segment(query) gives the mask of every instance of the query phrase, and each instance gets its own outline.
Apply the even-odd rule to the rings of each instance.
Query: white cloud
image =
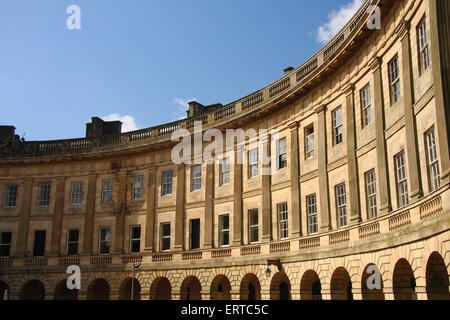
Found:
[[[122,116],[122,115],[115,113],[101,118],[105,121],[116,121],[118,120],[122,122],[122,132],[127,132],[131,131],[140,130],[139,129],[136,124],[134,117],[127,115]]]
[[[180,120],[186,118],[186,111],[187,111],[189,107],[188,102],[193,101],[197,101],[197,98],[187,99],[187,100],[180,98],[175,98],[173,102],[178,105],[177,110],[173,112],[172,117],[173,115],[174,120]]]
[[[329,21],[318,28],[317,41],[324,44],[331,40],[345,25],[360,8],[365,0],[352,0],[352,2],[342,6],[340,8],[338,11],[332,10],[328,15]]]

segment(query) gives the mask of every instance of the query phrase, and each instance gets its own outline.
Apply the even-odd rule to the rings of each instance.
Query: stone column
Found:
[[[86,204],[86,211],[84,228],[83,251],[83,255],[92,255],[94,224],[95,207],[96,199],[96,179],[97,179],[96,175],[90,175],[88,178],[88,186]]]
[[[263,221],[262,230],[263,228],[262,241],[264,242],[268,242],[273,240],[272,227],[272,212],[271,189],[271,171],[272,173],[271,161],[267,164],[262,163],[262,211]],[[266,137],[260,137],[258,138],[263,139],[262,144],[262,149],[263,159],[268,156],[268,159],[271,159],[271,135],[268,133]]]
[[[356,128],[355,121],[354,98],[354,84],[350,84],[343,88],[346,98],[346,133],[347,155],[347,164],[349,188],[350,216],[350,224],[356,224],[361,222],[361,216],[359,191],[358,167],[356,153]]]
[[[409,178],[408,185],[410,189],[409,194],[410,201],[412,202],[419,199],[423,194],[420,178],[420,172],[418,155],[417,134],[413,105],[414,101],[412,72],[410,38],[410,25],[408,21],[404,21],[396,31],[401,39],[402,49],[402,79],[404,91],[403,96],[404,113],[405,121],[406,143],[406,150],[409,174]]]
[[[242,212],[243,208],[242,197],[243,188],[242,181],[243,169],[242,160],[243,158],[240,150],[240,146],[236,145],[234,149],[234,157],[233,172],[234,180],[233,191],[234,195],[233,208],[233,246],[239,246],[243,244],[242,229],[243,224],[242,222],[243,216]]]
[[[302,236],[301,204],[300,187],[299,183],[300,173],[299,150],[299,145],[298,132],[299,122],[294,122],[289,126],[290,130],[290,142],[291,140],[290,148],[291,190],[292,221],[292,237],[298,237]]]
[[[206,165],[205,203],[205,209],[204,232],[204,242],[203,246],[205,249],[209,249],[213,247],[213,237],[214,213],[213,215],[214,209],[214,163]]]
[[[53,216],[52,229],[51,239],[50,254],[52,256],[59,256],[60,254],[61,233],[62,225],[62,219],[64,207],[65,189],[65,177],[61,177],[57,179],[56,193],[55,200],[55,204]]]
[[[121,169],[118,174],[119,185],[118,190],[118,197],[116,211],[115,237],[114,254],[123,254],[124,240],[125,222],[126,206],[127,190],[128,178],[127,180],[128,173],[126,169]]]
[[[450,67],[450,35],[448,31],[448,22],[450,18],[450,3],[446,0],[429,0],[430,24],[430,34],[431,64],[433,75],[433,81],[435,100],[436,124],[436,131],[439,143],[439,151],[441,171],[441,186],[450,182],[450,161],[449,157],[450,123],[450,90],[447,89],[450,87],[450,77],[449,73]]]
[[[328,180],[327,159],[327,151],[326,116],[326,109],[327,109],[325,105],[322,105],[314,109],[318,116],[318,168],[320,197],[320,218],[321,216],[320,224],[320,228],[321,232],[326,232],[332,229],[331,222],[330,210],[329,201],[329,184]]]
[[[183,233],[184,229],[185,201],[185,164],[180,164],[177,168],[177,179],[176,202],[176,206],[175,229],[175,244],[174,251],[180,251],[184,250],[184,240]]]
[[[392,208],[389,184],[387,159],[385,135],[384,128],[385,128],[384,111],[384,103],[382,86],[381,65],[381,58],[376,56],[370,63],[370,67],[373,71],[374,93],[375,120],[377,163],[378,176],[377,183],[379,186],[379,196],[380,206],[379,213],[384,214],[390,212]]]
[[[22,257],[26,256],[29,227],[29,219],[31,210],[31,206],[33,187],[33,179],[25,179],[24,181],[22,195],[21,211],[19,220],[19,224],[17,234],[16,257]]]
[[[149,168],[148,174],[147,197],[146,221],[145,242],[145,252],[154,252],[154,244],[155,244],[154,240],[155,216],[156,194],[156,168]]]

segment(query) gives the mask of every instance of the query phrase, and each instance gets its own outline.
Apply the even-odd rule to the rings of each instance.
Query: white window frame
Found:
[[[427,165],[429,181],[429,185],[430,191],[436,191],[440,186],[440,175],[439,160],[437,150],[435,131],[433,127],[425,133],[425,143],[426,149]]]
[[[400,74],[399,61],[398,55],[397,55],[388,63],[389,81],[390,95],[391,101],[391,105],[395,104],[396,103],[400,100],[401,96]]]
[[[99,231],[99,255],[107,255],[111,254],[111,244],[112,232],[110,227],[101,227]],[[108,244],[108,252],[102,252],[102,245],[103,243]],[[105,237],[103,240],[102,235],[102,231],[104,230],[108,230],[108,233],[105,233]],[[109,239],[107,239],[107,235],[109,232]]]
[[[259,213],[258,209],[252,209],[248,211],[248,215],[249,235],[249,243],[251,244],[258,243],[259,241]],[[254,233],[252,232],[256,230],[256,241],[253,237]],[[255,221],[252,221],[252,216],[257,218],[256,219],[256,224]]]
[[[162,196],[171,195],[172,193],[173,173],[172,169],[167,171],[163,171],[162,174]]]
[[[372,123],[371,102],[370,86],[368,83],[360,92],[361,114],[361,120],[362,128],[364,128],[370,124]]]
[[[229,214],[219,215],[219,246],[222,247],[228,247],[230,244],[230,218]],[[228,220],[228,228],[225,228],[224,223],[224,219],[227,218]],[[228,243],[225,243],[225,237],[226,233],[228,236]]]
[[[305,159],[308,160],[314,158],[315,154],[315,150],[314,131],[314,125],[312,124],[305,128]]]
[[[338,145],[342,143],[343,141],[343,111],[342,106],[339,106],[339,107],[333,110],[332,112],[333,132],[333,141],[334,145]],[[340,114],[339,120],[338,118],[338,114]]]
[[[255,148],[248,151],[248,172],[249,180],[258,176],[258,148]]]
[[[165,252],[170,251],[171,247],[171,223],[169,222],[165,222],[160,224],[160,250],[161,252]],[[168,248],[164,248],[164,240],[166,240],[168,239],[169,246]],[[168,234],[164,234],[164,226],[168,226],[168,230],[169,232]]]
[[[17,203],[18,190],[18,186],[16,185],[9,185],[5,187],[4,204],[3,206],[8,208],[11,207],[16,207]]]
[[[345,227],[348,225],[347,208],[347,202],[346,187],[345,183],[342,183],[335,186],[336,208],[337,217],[338,225],[339,228]]]
[[[110,179],[108,180],[103,180],[102,183],[102,202],[105,203],[111,203],[113,200],[113,194],[114,184],[114,180]]]
[[[312,194],[306,197],[307,214],[308,220],[308,234],[310,235],[318,233],[318,229],[317,208],[317,199],[316,194]]]
[[[281,240],[288,239],[289,237],[289,219],[288,206],[287,202],[285,202],[277,205],[278,216],[279,238]]]
[[[40,185],[39,190],[39,195],[38,206],[43,207],[47,207],[50,205],[51,191],[51,184],[48,183]]]
[[[191,192],[201,190],[202,180],[202,169],[201,165],[191,166]],[[194,176],[194,174],[196,174],[199,176]],[[198,170],[198,172],[194,172],[197,170]]]
[[[426,17],[424,16],[418,25],[417,30],[419,58],[419,66],[420,74],[424,73],[430,67],[431,63],[431,61],[429,49],[429,45],[426,21]]]
[[[395,169],[396,174],[397,190],[397,199],[399,208],[405,206],[409,204],[408,185],[407,177],[406,162],[404,151],[402,151],[394,157]]]
[[[366,205],[367,215],[368,219],[372,219],[378,217],[377,197],[376,182],[376,178],[375,169],[373,169],[365,173],[366,196]]]
[[[220,186],[227,185],[230,183],[230,158],[228,157],[221,160],[220,163],[219,170],[220,168]]]
[[[132,200],[138,200],[143,199],[144,181],[144,176],[142,175],[137,175],[133,177],[133,183],[132,196]]]
[[[74,205],[81,205],[83,200],[83,182],[73,182],[71,185],[71,204]]]
[[[277,162],[277,170],[279,170],[283,169],[287,167],[287,141],[286,136],[282,138],[278,139],[276,144],[277,150],[276,148]],[[286,158],[283,160],[281,159]]]

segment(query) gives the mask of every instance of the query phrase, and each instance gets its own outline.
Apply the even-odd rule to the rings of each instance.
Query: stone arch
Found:
[[[333,273],[331,279],[330,285],[331,297],[332,300],[353,300],[352,287],[351,277],[347,271],[344,267],[338,267]]]
[[[304,274],[301,280],[300,288],[301,300],[322,300],[322,294],[321,292],[322,288],[320,280],[318,274],[313,270],[307,270]]]
[[[211,284],[210,296],[210,300],[231,300],[231,285],[229,279],[225,275],[221,274],[222,275],[217,275],[213,280]]]
[[[10,293],[10,289],[7,283],[3,281],[0,281],[0,300],[5,300],[5,295],[7,295],[7,300],[9,300]]]
[[[67,281],[66,279],[64,280],[60,280],[57,284],[55,288],[55,292],[54,297],[55,300],[78,300],[78,290],[74,289],[75,290],[70,290],[67,286]]]
[[[437,252],[433,252],[430,256],[427,263],[426,272],[426,289],[428,300],[450,300],[449,289],[449,277],[447,269],[444,260],[441,255]]]
[[[200,282],[197,277],[193,276],[189,276],[184,279],[184,280],[181,285],[180,292],[180,300],[201,300],[201,293],[202,287]]]
[[[240,300],[248,300],[252,301],[257,300],[261,300],[261,287],[260,282],[258,278],[255,274],[251,273],[247,273],[243,278],[240,285]]]
[[[90,300],[109,300],[110,298],[110,287],[108,281],[102,278],[99,278],[94,280],[89,284],[88,291],[87,299]]]
[[[123,280],[119,288],[119,300],[131,300],[131,291],[134,290],[133,295],[133,300],[141,300],[141,287],[140,283],[138,279],[134,278],[134,287],[132,288],[132,282],[133,278],[130,277]]]
[[[273,300],[291,300],[291,285],[290,281],[288,277],[284,272],[280,271],[275,274],[272,279],[270,286],[270,299]]]
[[[153,282],[150,289],[150,300],[171,300],[171,296],[172,288],[170,281],[165,277],[157,277]]]
[[[22,287],[20,294],[20,300],[44,300],[45,298],[45,288],[41,281],[34,279],[35,280],[30,280],[25,283]]]
[[[400,258],[395,265],[393,275],[393,284],[394,300],[417,300],[417,295],[415,291],[416,284],[416,280],[411,266],[407,260],[403,258]]]
[[[385,300],[383,289],[383,281],[382,277],[381,272],[375,264],[371,263],[365,267],[361,279],[361,284],[362,300]],[[370,284],[375,286],[375,288],[369,289],[368,282],[369,281],[372,283]],[[375,272],[379,275],[379,279],[374,278]],[[370,270],[376,267],[376,271]],[[379,288],[377,288],[378,286],[379,284]]]

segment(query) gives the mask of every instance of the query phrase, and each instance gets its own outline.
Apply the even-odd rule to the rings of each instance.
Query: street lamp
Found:
[[[131,293],[131,300],[134,300],[134,285],[135,273],[136,269],[138,269],[139,268],[141,264],[140,263],[138,264],[132,264],[132,276]]]

